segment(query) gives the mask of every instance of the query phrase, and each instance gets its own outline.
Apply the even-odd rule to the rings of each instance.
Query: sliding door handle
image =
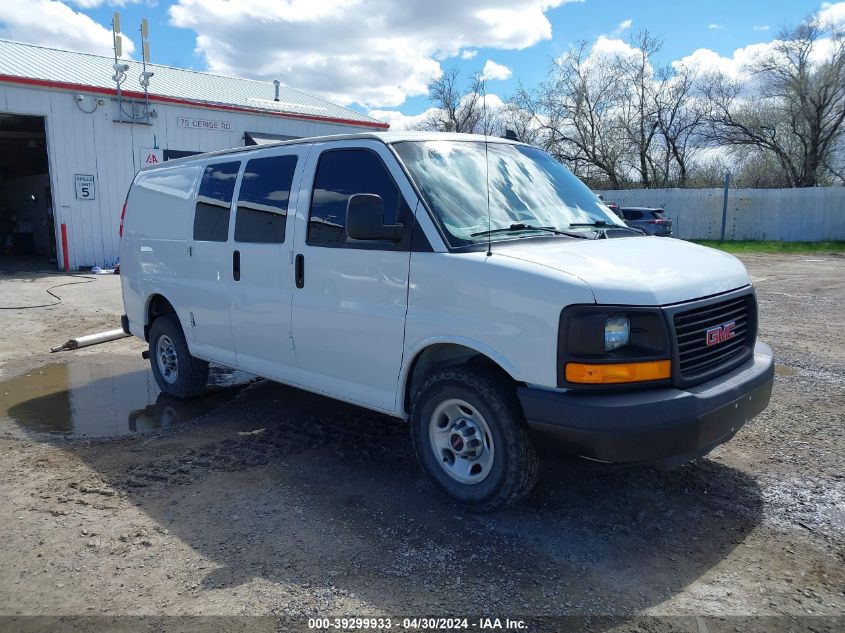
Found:
[[[301,254],[297,254],[295,260],[295,283],[297,288],[304,288],[304,256]]]
[[[240,265],[240,253],[237,249],[233,253],[233,277],[234,281],[239,281],[240,279],[241,266]]]

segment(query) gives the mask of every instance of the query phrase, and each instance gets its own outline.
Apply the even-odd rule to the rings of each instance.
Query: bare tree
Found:
[[[628,143],[635,151],[631,167],[638,173],[641,185],[648,189],[652,184],[652,175],[657,167],[653,159],[652,146],[659,129],[658,102],[659,83],[655,81],[652,60],[662,47],[662,41],[644,29],[634,36],[630,42],[637,54],[630,57],[617,56],[610,62],[619,66],[618,74],[623,78],[624,83],[618,87],[621,98],[623,124]]]
[[[673,182],[680,187],[686,187],[691,161],[703,144],[701,133],[708,112],[707,103],[696,94],[697,73],[687,67],[682,66],[677,68],[666,67],[657,73],[657,88],[654,94],[654,110],[656,114],[656,120],[662,142],[662,157],[663,187]],[[673,170],[677,170],[676,178],[672,178]]]
[[[503,132],[510,130],[515,134],[520,141],[537,146],[544,146],[543,133],[534,116],[531,112],[522,108],[515,100],[511,100],[502,107],[497,114],[497,121],[499,126]],[[519,91],[524,90],[520,86]]]
[[[787,176],[779,167],[778,160],[771,152],[761,152],[755,148],[740,148],[734,155],[730,170],[732,174],[733,184],[738,187],[761,188],[789,188],[791,184]]]
[[[457,69],[452,69],[445,72],[429,86],[429,97],[433,108],[424,121],[418,125],[417,129],[437,131],[485,134],[493,134],[500,128],[497,118],[497,113],[486,106],[486,84],[480,73],[475,73],[464,88],[460,82],[460,75]]]
[[[729,164],[725,161],[723,157],[713,156],[712,157],[698,158],[689,161],[687,165],[687,186],[695,188],[722,187],[724,182],[724,177],[725,173],[729,168]]]
[[[531,91],[521,88],[514,99],[514,109],[533,116],[530,126],[536,143],[544,147],[583,178],[592,181],[606,180],[611,188],[621,187],[633,177],[645,187],[657,185],[666,186],[676,172],[679,184],[686,182],[689,161],[696,149],[704,111],[694,93],[695,75],[687,69],[654,71],[652,62],[662,43],[646,30],[635,36],[630,43],[635,55],[590,55],[585,41],[554,62],[547,79],[538,89]]]
[[[619,66],[606,59],[589,59],[587,42],[582,42],[562,57],[554,61],[547,78],[536,90],[520,89],[514,99],[515,106],[530,114],[545,149],[558,159],[565,163],[577,174],[587,179],[604,176],[612,188],[619,188],[624,180],[623,159],[625,145],[623,129],[619,121],[620,85],[624,85]]]
[[[712,109],[708,134],[711,143],[756,149],[774,156],[788,183],[794,187],[809,187],[817,185],[823,171],[835,163],[833,155],[845,129],[845,39],[841,30],[819,22],[817,18],[808,18],[804,23],[781,34],[771,54],[753,65],[753,87],[748,91],[741,83],[719,75],[711,76],[704,90]],[[829,51],[819,60],[824,48]]]

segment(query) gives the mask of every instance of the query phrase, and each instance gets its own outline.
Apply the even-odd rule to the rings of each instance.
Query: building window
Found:
[[[206,241],[225,242],[228,238],[229,217],[234,188],[241,162],[228,162],[207,165],[202,178],[196,203],[193,232],[193,239],[199,241]]]
[[[273,156],[248,161],[241,182],[237,205],[235,235],[235,242],[274,243],[284,243],[288,203],[297,160],[297,156]]]

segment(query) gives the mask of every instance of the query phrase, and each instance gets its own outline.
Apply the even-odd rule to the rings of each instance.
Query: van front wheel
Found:
[[[414,448],[423,470],[437,489],[457,504],[473,511],[494,511],[514,502],[529,492],[537,480],[538,462],[535,450],[529,438],[512,384],[494,369],[483,366],[460,366],[441,369],[430,375],[416,393],[412,404],[411,431]]]
[[[203,393],[207,384],[209,369],[207,362],[191,356],[181,327],[175,314],[158,317],[152,324],[149,337],[149,358],[154,376],[161,391],[166,395],[178,398],[189,398]]]

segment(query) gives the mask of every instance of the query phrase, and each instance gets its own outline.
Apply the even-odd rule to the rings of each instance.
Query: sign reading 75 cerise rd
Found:
[[[225,121],[183,117],[177,117],[177,125],[180,127],[202,130],[232,131],[233,127],[231,123]]]

